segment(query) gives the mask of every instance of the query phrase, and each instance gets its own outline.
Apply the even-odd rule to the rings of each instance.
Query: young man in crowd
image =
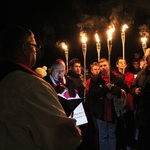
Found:
[[[82,68],[81,63],[79,60],[80,59],[74,58],[71,60],[70,59],[69,66],[70,66],[69,70],[67,74],[73,81],[75,89],[79,90],[78,91],[78,93],[80,97],[84,97],[84,90],[86,86],[86,80],[85,82],[83,76],[82,72]]]
[[[100,150],[105,150],[103,149],[112,150],[116,150],[116,127],[117,121],[116,123],[117,118],[122,114],[117,113],[120,112],[120,108],[117,104],[118,101],[121,101],[121,88],[119,87],[121,84],[121,80],[117,77],[111,72],[109,63],[107,59],[103,58],[99,61],[100,70],[100,74],[96,77],[93,77],[91,80],[90,84],[89,93],[91,95],[93,102],[93,114],[96,119],[96,121],[99,133],[99,146]]]
[[[116,62],[116,66],[117,70],[113,73],[121,79],[122,79],[123,85],[120,87],[126,91],[127,97],[127,102],[126,111],[123,117],[123,120],[119,120],[118,122],[118,140],[118,144],[120,144],[121,148],[124,148],[126,150],[132,150],[134,146],[134,129],[135,131],[134,123],[135,125],[134,116],[134,104],[133,97],[130,93],[129,91],[130,87],[134,80],[134,74],[126,70],[127,66],[126,60],[119,56]],[[123,121],[122,124],[119,121]],[[121,144],[122,142],[122,146]]]
[[[98,62],[94,62],[90,64],[90,75],[88,79],[86,81],[86,109],[88,120],[88,132],[87,130],[88,138],[88,144],[91,149],[98,149],[99,146],[98,141],[98,133],[95,117],[93,115],[93,100],[90,95],[89,92],[90,83],[93,76],[94,77],[98,75],[99,75],[100,69],[99,63]]]

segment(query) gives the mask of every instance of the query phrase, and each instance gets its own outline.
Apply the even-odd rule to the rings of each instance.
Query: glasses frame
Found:
[[[53,68],[53,71],[57,73],[61,73],[65,72],[65,70],[61,70],[57,68]]]
[[[35,47],[37,49],[35,50],[40,50],[41,48],[41,46],[27,42],[25,43]]]

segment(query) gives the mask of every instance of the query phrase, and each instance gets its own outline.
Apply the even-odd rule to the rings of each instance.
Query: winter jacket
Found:
[[[93,113],[96,118],[101,119],[103,120],[104,110],[104,102],[106,97],[110,99],[111,99],[112,103],[112,109],[113,121],[118,116],[117,112],[119,108],[117,108],[117,106],[116,102],[119,103],[118,101],[122,100],[121,99],[121,88],[119,86],[122,84],[120,79],[112,73],[111,74],[111,78],[110,80],[113,85],[114,83],[114,85],[110,91],[108,88],[100,73],[99,75],[92,78],[90,84],[89,93],[91,96],[93,100]]]
[[[147,68],[146,66],[146,68],[140,71],[134,81],[133,84],[132,83],[130,90],[132,95],[137,97],[136,99],[137,109],[136,109],[138,117],[138,124],[144,126],[150,126],[150,110],[149,112],[150,108],[150,72]],[[140,87],[141,88],[142,94],[141,94],[137,96],[135,93],[135,89]]]

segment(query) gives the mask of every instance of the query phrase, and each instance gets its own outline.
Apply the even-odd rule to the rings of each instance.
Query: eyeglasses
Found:
[[[40,50],[41,48],[41,46],[34,44],[26,42],[26,43],[35,47],[37,49],[35,50]]]
[[[66,71],[64,70],[62,70],[55,68],[52,69],[57,73],[62,73]]]

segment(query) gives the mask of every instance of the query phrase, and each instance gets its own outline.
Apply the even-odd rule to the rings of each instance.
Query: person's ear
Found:
[[[24,55],[28,55],[29,51],[29,46],[28,48],[27,44],[24,43],[22,46],[22,54]]]

